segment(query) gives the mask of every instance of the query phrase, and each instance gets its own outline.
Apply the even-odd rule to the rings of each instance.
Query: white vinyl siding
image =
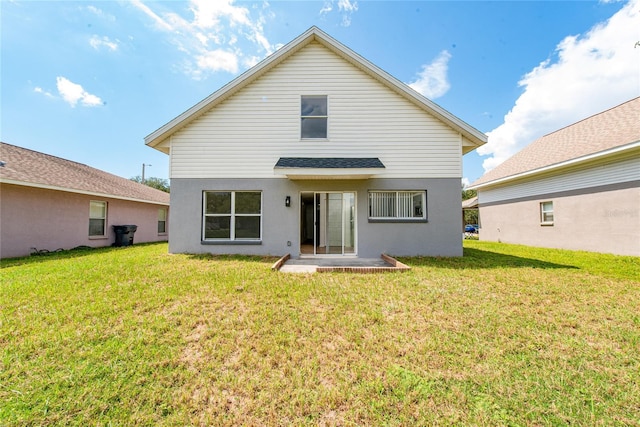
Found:
[[[632,153],[625,156],[619,156],[615,158],[573,166],[562,171],[558,171],[541,176],[534,176],[494,188],[484,189],[479,189],[479,202],[484,204],[515,199],[543,194],[547,194],[626,182],[640,180],[640,159]]]
[[[174,134],[171,140],[171,178],[281,178],[274,174],[274,166],[280,157],[378,157],[386,167],[378,176],[385,178],[459,178],[461,174],[461,135],[405,98],[317,43],[311,43],[296,54]],[[320,144],[313,140],[300,140],[300,105],[301,95],[324,94],[330,101],[330,118],[328,124],[328,138]]]

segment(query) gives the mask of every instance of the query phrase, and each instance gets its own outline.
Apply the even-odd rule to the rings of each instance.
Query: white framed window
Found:
[[[328,104],[326,95],[301,95],[301,139],[326,139],[328,134],[327,130],[328,124]]]
[[[158,221],[157,226],[158,234],[166,234],[167,209],[165,208],[162,208],[158,209]]]
[[[90,201],[89,224],[89,237],[102,237],[106,236],[107,203],[103,201]]]
[[[262,199],[262,193],[258,191],[204,191],[203,196],[203,226],[202,237],[204,241],[261,241]]]
[[[369,191],[369,220],[426,220],[426,191]]]
[[[541,225],[553,225],[554,221],[553,203],[552,201],[540,202],[540,219]]]

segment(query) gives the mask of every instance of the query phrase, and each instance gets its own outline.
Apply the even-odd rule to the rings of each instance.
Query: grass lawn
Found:
[[[0,275],[0,425],[399,425],[640,425],[640,259],[465,240],[464,259],[399,258],[412,267],[411,272],[361,275],[345,273],[290,275],[270,271],[273,258],[168,255],[166,243],[65,253],[2,261]]]

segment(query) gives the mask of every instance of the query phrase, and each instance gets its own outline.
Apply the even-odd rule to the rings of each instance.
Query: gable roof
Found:
[[[526,176],[558,168],[640,146],[640,96],[617,106],[587,118],[542,137],[536,140],[495,168],[485,174],[471,185],[469,189],[481,188]]]
[[[84,194],[127,200],[165,205],[169,205],[169,194],[164,192],[106,172],[79,163],[9,144],[0,141],[0,183],[11,184]]]
[[[168,148],[158,146],[174,133],[233,95],[294,54],[302,48],[313,42],[317,42],[397,93],[405,97],[419,107],[448,125],[463,136],[463,154],[487,143],[487,136],[403,83],[328,35],[318,28],[313,26],[295,39],[192,107],[144,138],[146,144],[168,154]]]
[[[462,200],[462,209],[473,209],[478,208],[479,203],[478,202],[478,196],[475,196],[471,198],[466,200]]]

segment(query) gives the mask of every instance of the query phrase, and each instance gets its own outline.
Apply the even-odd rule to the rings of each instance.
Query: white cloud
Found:
[[[34,92],[42,94],[46,96],[46,97],[53,98],[54,96],[49,92],[45,90],[40,87],[35,87],[34,90]]]
[[[338,12],[342,14],[342,25],[346,27],[350,26],[351,22],[351,18],[354,13],[358,11],[358,6],[357,1],[347,0],[337,0]],[[323,5],[320,11],[320,15],[324,15],[328,14],[334,10],[334,6],[335,0],[326,0]]]
[[[74,108],[79,103],[84,106],[92,107],[102,105],[103,101],[97,96],[89,93],[80,85],[72,82],[64,77],[59,76],[57,79],[57,89],[62,98]]]
[[[639,40],[640,0],[631,0],[607,21],[594,26],[586,34],[568,36],[556,46],[557,61],[548,59],[525,75],[518,84],[525,89],[504,119],[504,123],[488,133],[489,142],[476,150],[481,155],[492,155],[483,162],[484,171],[490,170],[539,137],[640,95],[640,49],[634,49],[634,43]]]
[[[96,7],[92,5],[90,5],[86,7],[87,10],[92,13],[99,17],[112,22],[116,20],[115,16],[105,13],[103,10]]]
[[[412,88],[426,97],[430,99],[434,99],[443,96],[449,90],[450,86],[447,76],[448,65],[451,55],[448,51],[444,50],[429,64],[423,65],[422,70],[415,81],[408,84]]]
[[[163,19],[152,11],[149,7],[144,4],[141,0],[131,0],[131,4],[143,12],[155,22],[159,29],[167,31],[173,31],[173,27]]]
[[[195,59],[199,70],[205,70],[216,71],[223,70],[235,74],[238,70],[238,61],[237,56],[233,53],[219,49],[212,51],[208,51]]]
[[[260,62],[261,58],[257,56],[253,56],[249,57],[245,57],[243,63],[244,67],[248,69],[254,66],[259,62]]]
[[[169,40],[182,52],[186,55],[182,68],[195,79],[205,78],[208,73],[222,71],[234,74],[240,71],[238,64],[252,64],[257,62],[255,58],[260,54],[262,58],[276,50],[269,42],[264,33],[263,25],[265,20],[265,14],[269,14],[265,4],[262,10],[256,8],[250,9],[241,5],[236,5],[234,0],[190,0],[188,9],[192,16],[184,17],[177,13],[169,11],[160,12],[161,3],[150,3],[149,7],[140,0],[133,0],[133,5],[153,19],[158,29],[166,33]],[[159,11],[154,11],[151,7]]]
[[[466,177],[463,177],[461,182],[462,186],[462,188],[466,189],[470,184],[470,180]]]
[[[100,37],[96,35],[94,35],[90,38],[89,42],[92,47],[97,50],[103,47],[111,51],[116,51],[119,47],[118,40],[114,41],[110,40],[107,36]]]
[[[207,0],[192,0],[190,9],[194,15],[194,19],[193,24],[200,28],[214,28],[220,25],[222,18],[226,18],[232,25],[244,25],[251,26],[252,24],[249,18],[249,10],[244,7],[234,6],[232,0],[219,0],[215,1]]]

